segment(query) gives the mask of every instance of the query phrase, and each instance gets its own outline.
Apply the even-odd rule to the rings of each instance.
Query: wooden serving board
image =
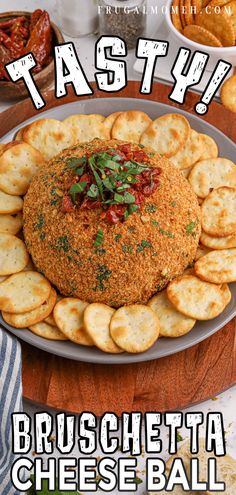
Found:
[[[236,383],[236,318],[220,331],[200,344],[172,356],[153,361],[129,365],[98,365],[71,361],[49,354],[23,343],[23,389],[24,397],[39,404],[44,408],[51,407],[76,413],[88,410],[100,415],[107,411],[114,411],[119,415],[124,411],[156,411],[176,410],[202,401],[212,397]],[[38,114],[30,100],[25,100],[0,115],[0,137],[29,118]],[[214,101],[210,106],[208,114],[204,118],[235,141],[236,133],[236,120],[234,115]],[[144,98],[179,107],[168,99],[170,87],[156,82],[151,95],[145,96],[139,93],[140,83],[131,81],[125,89],[115,95],[121,97]],[[46,109],[78,100],[71,89],[65,98],[59,100],[54,97],[53,92],[49,92],[44,95],[47,105]],[[189,92],[182,108],[193,114],[194,104],[199,100],[199,96]],[[94,95],[89,98],[113,97],[114,95],[101,92],[94,87]]]

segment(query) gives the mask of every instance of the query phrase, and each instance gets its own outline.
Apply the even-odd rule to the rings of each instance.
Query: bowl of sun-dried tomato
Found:
[[[53,49],[55,45],[65,42],[63,36],[60,30],[55,24],[51,22],[48,12],[37,8],[33,13],[20,11],[0,13],[0,99],[14,99],[28,97],[28,92],[23,81],[16,82],[12,82],[5,68],[5,65],[20,57],[30,52],[34,55],[37,65],[33,70],[34,79],[38,88],[42,90],[48,89],[53,84],[54,74]]]

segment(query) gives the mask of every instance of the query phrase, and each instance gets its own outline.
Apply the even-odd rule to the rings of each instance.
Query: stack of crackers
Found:
[[[207,46],[220,47],[235,46],[236,40],[236,0],[173,0],[172,21],[177,30],[185,36],[193,41]]]

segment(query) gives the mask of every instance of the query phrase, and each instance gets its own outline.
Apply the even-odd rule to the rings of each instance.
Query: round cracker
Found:
[[[189,136],[183,148],[175,155],[171,157],[171,161],[177,168],[182,169],[188,169],[200,159],[202,151],[201,137],[197,132],[191,129]]]
[[[24,141],[24,131],[28,128],[30,124],[26,125],[28,126],[25,126],[18,130],[14,137],[14,140],[17,141]]]
[[[38,336],[42,337],[49,340],[58,340],[63,341],[68,340],[65,336],[57,327],[49,325],[50,324],[43,322],[41,322],[29,327],[32,333],[33,333]]]
[[[179,114],[165,114],[152,122],[152,123],[142,135],[140,141],[144,146],[149,146],[157,152],[162,155],[169,157],[176,155],[176,153],[182,149],[188,138],[190,133],[190,127],[189,123],[185,117]]]
[[[221,290],[223,293],[225,301],[225,307],[229,304],[232,298],[232,295],[228,285],[225,283],[221,285]]]
[[[44,321],[49,324],[49,325],[54,326],[56,327],[57,325],[54,318],[53,313],[52,313],[46,317]]]
[[[203,202],[201,206],[202,216],[202,226],[204,231],[210,235],[217,237],[224,237],[232,235],[236,232],[236,189],[228,187],[222,187],[212,191]]]
[[[29,312],[24,313],[20,314],[15,314],[9,313],[2,311],[2,316],[5,321],[10,325],[16,328],[26,328],[31,326],[42,321],[50,314],[53,309],[55,305],[57,296],[56,291],[52,288],[48,299],[40,306]]]
[[[180,171],[185,178],[187,179],[191,170],[192,170],[192,166],[188,167],[190,168],[180,169]]]
[[[193,13],[191,0],[184,0],[184,5],[185,9],[184,16],[186,25],[192,25],[194,22],[194,18]]]
[[[137,304],[135,305],[125,306],[118,309],[114,314],[111,320],[110,327],[110,333],[112,338],[121,349],[131,353],[135,353],[144,352],[152,346],[158,338],[159,334],[160,324],[157,316],[151,308],[147,306]]]
[[[212,251],[205,256],[198,260],[195,264],[194,268],[197,275],[201,279],[212,283],[219,284],[228,283],[236,281],[236,248],[234,249],[220,250],[216,250]]]
[[[236,232],[234,235],[220,238],[218,237],[214,237],[210,236],[203,231],[202,231],[200,239],[201,243],[208,248],[216,250],[226,249],[235,248],[236,246]]]
[[[233,26],[234,31],[235,35],[235,39],[236,37],[236,0],[232,0],[231,2],[227,3],[227,8],[223,9],[223,10],[225,14],[230,20]]]
[[[24,313],[32,310],[40,306],[48,299],[51,290],[51,286],[48,280],[44,276],[37,272],[31,271],[23,272],[12,275],[0,284],[0,310],[10,313]]]
[[[211,190],[225,186],[236,188],[236,165],[231,161],[225,158],[215,158],[213,159],[201,160],[194,166],[188,178],[189,181],[194,191],[197,196],[202,198],[206,198]]]
[[[217,47],[221,47],[223,46],[219,39],[215,36],[209,31],[203,27],[199,25],[191,24],[193,25],[188,25],[184,28],[183,33],[185,37],[195,42],[203,45]]]
[[[216,317],[221,313],[222,313],[226,305],[224,292],[221,290],[220,286],[203,281],[192,275],[186,275],[175,278],[167,287],[167,295],[171,302],[177,309],[179,311],[187,316],[197,320],[209,320]]]
[[[167,296],[166,291],[162,291],[154,296],[148,303],[151,308],[157,315],[160,322],[160,336],[172,338],[179,337],[188,333],[192,329],[196,322],[196,320],[188,317],[177,311],[170,301]]]
[[[217,7],[222,7],[227,4],[228,4],[230,0],[209,0],[208,4],[209,4],[210,7],[214,7],[219,6]]]
[[[116,119],[113,125],[111,133],[111,138],[116,139],[132,142],[139,143],[140,138],[143,133],[149,126],[152,122],[149,116],[145,113],[141,111],[135,111],[130,111],[122,112]]]
[[[192,0],[192,4],[194,12],[194,17],[195,19],[195,15],[199,14],[200,13],[203,6],[202,4],[202,0]]]
[[[22,143],[15,142],[10,148],[5,150],[0,157],[0,186],[1,190],[8,194],[15,195],[22,195],[26,194],[33,176],[36,174],[39,169],[45,165],[45,160],[39,151],[28,144],[21,142]]]
[[[184,4],[185,0],[179,0],[179,7],[180,17],[183,28],[186,26],[186,22],[184,13],[185,9],[185,5]]]
[[[19,213],[15,215],[4,214],[0,214],[0,232],[16,235],[21,229],[23,224],[22,214],[20,213]]]
[[[233,76],[226,80],[223,85],[221,89],[221,100],[224,106],[228,109],[233,112],[236,112],[236,75],[233,75]]]
[[[15,236],[10,234],[4,233],[0,233],[0,275],[4,276],[6,275],[10,275],[14,273],[20,272],[24,269],[28,262],[29,258],[24,242]]]
[[[83,317],[85,308],[88,306],[88,303],[75,298],[64,298],[58,302],[55,307],[53,313],[54,318],[57,325],[61,332],[70,340],[76,343],[81,345],[90,346],[94,345],[92,340],[86,332],[84,328]]]
[[[218,147],[216,143],[213,138],[208,135],[204,134],[200,134],[201,139],[202,153],[200,159],[200,160],[204,160],[212,158],[217,158],[218,156]]]
[[[75,138],[75,141],[81,143],[91,141],[96,138],[107,140],[105,139],[110,139],[110,131],[108,127],[104,125],[105,117],[101,115],[97,114],[92,114],[86,115],[78,114],[76,115],[72,115],[68,117],[64,120],[64,124],[72,131]]]
[[[17,196],[14,196],[7,194],[0,190],[0,214],[13,214],[17,213],[23,209],[23,199]]]
[[[227,15],[222,12],[218,13],[212,8],[209,13],[207,9],[204,9],[201,13],[196,16],[195,20],[195,24],[204,28],[214,35],[220,42],[222,46],[226,47],[227,46],[233,46],[235,42],[235,35],[232,22]]]
[[[94,343],[98,348],[107,353],[121,353],[124,351],[118,347],[115,343],[111,337],[109,328],[110,326],[111,319],[116,310],[104,304],[94,303],[87,306],[84,312],[84,326],[86,331],[91,338]]]
[[[45,118],[45,119],[36,120],[36,121],[26,127],[24,131],[23,136],[24,141],[40,151],[43,156],[45,160],[49,160],[60,152],[64,149],[69,147],[76,143],[76,140],[72,132],[70,127],[64,123],[58,120],[54,119],[49,119]]]
[[[196,261],[210,252],[211,250],[207,247],[203,245],[199,244],[197,249],[195,257],[195,261]]]
[[[116,119],[122,112],[115,112],[109,115],[109,116],[105,118],[104,123],[104,124],[110,131],[111,133],[111,130]]]
[[[172,22],[176,29],[180,32],[182,32],[183,26],[181,21],[179,4],[179,0],[173,0],[172,7],[174,8],[171,10],[171,14]]]
[[[0,157],[1,155],[5,149],[6,145],[2,143],[0,143]]]
[[[57,327],[57,325],[55,319],[53,315],[53,310],[47,317],[44,321],[50,325],[53,326]],[[59,294],[57,294],[57,296],[56,303],[63,299],[63,297]]]
[[[29,255],[29,259],[27,264],[23,270],[24,272],[29,271],[36,271],[36,268],[30,256]]]

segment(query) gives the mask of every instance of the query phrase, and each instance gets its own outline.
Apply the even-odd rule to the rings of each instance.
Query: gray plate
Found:
[[[230,285],[232,296],[232,300],[225,310],[219,317],[209,321],[202,322],[198,322],[190,333],[182,337],[175,339],[171,339],[161,338],[151,349],[144,353],[131,355],[126,353],[115,355],[106,354],[94,348],[86,347],[82,347],[69,342],[49,341],[37,336],[26,330],[17,330],[8,325],[0,318],[0,322],[13,334],[32,345],[48,352],[74,360],[97,363],[118,364],[139,362],[151,360],[170,355],[190,347],[204,340],[216,332],[232,319],[236,314],[236,283]],[[218,144],[219,148],[219,154],[234,161],[235,157],[236,147],[234,143],[218,130],[198,117],[160,103],[143,99],[121,98],[98,98],[100,99],[85,100],[67,104],[49,110],[31,119],[24,122],[26,124],[43,117],[48,117],[62,120],[68,116],[75,113],[100,113],[108,116],[111,112],[134,109],[144,111],[152,118],[156,117],[163,114],[173,112],[185,115],[188,119],[192,127],[199,132],[205,133],[213,137]],[[13,139],[13,136],[20,127],[18,126],[2,138],[2,142],[7,142]]]

